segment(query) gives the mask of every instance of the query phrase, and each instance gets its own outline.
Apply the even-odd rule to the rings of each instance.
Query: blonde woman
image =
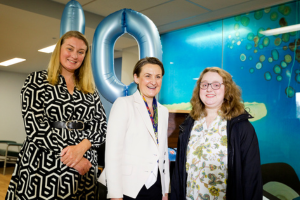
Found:
[[[171,190],[171,200],[207,200],[212,199],[217,200],[262,200],[262,180],[261,176],[259,147],[257,137],[254,129],[248,119],[253,117],[244,110],[244,106],[241,100],[241,91],[232,79],[231,75],[224,70],[217,67],[205,68],[198,80],[191,100],[192,110],[189,116],[180,127],[180,132],[175,167],[172,179]]]
[[[106,127],[106,117],[98,92],[96,91],[91,69],[89,45],[84,35],[76,31],[71,31],[64,34],[57,43],[53,53],[47,70],[40,71],[31,73],[26,80],[21,92],[22,114],[24,121],[25,131],[27,135],[22,148],[7,192],[6,199],[95,199],[95,186],[97,170],[97,154],[96,149],[101,143],[105,141]]]

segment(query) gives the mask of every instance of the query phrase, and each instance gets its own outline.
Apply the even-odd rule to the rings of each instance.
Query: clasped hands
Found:
[[[91,144],[89,140],[85,139],[82,142],[76,145],[69,146],[63,149],[61,153],[61,162],[69,167],[73,168],[78,171],[80,175],[83,175],[88,172],[92,165],[89,160],[83,157],[83,156],[87,150],[91,147]]]

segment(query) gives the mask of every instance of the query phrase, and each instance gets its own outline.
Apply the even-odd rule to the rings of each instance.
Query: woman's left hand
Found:
[[[87,158],[82,158],[77,165],[74,166],[74,169],[77,170],[80,175],[85,175],[89,170],[92,166],[92,165],[89,160],[85,159]]]
[[[166,193],[162,198],[162,200],[168,200],[168,193]]]
[[[83,157],[83,156],[87,150],[91,147],[91,144],[89,140],[85,139],[83,141],[76,145],[69,146],[63,149],[61,153],[61,161],[66,165],[73,168]]]

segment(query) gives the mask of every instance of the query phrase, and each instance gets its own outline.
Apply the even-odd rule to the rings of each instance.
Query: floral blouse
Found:
[[[226,200],[226,183],[228,175],[227,172],[228,167],[227,162],[227,121],[219,116],[217,116],[215,120],[207,127],[205,118],[201,118],[195,122],[192,130],[187,149],[187,155],[186,170],[188,175],[187,180],[187,188],[186,199],[189,200]]]

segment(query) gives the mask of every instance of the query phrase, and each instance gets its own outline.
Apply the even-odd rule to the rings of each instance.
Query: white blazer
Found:
[[[123,198],[124,195],[135,198],[149,177],[152,169],[159,158],[159,169],[161,176],[162,194],[168,193],[170,180],[169,170],[167,130],[168,128],[168,111],[165,107],[158,103],[157,102],[158,116],[158,134],[159,146],[157,144],[151,120],[143,99],[138,90],[133,95],[125,97],[118,98],[114,103],[111,110],[108,125],[106,139],[105,162],[105,168],[99,177],[98,181],[107,186],[108,191],[107,198]]]

